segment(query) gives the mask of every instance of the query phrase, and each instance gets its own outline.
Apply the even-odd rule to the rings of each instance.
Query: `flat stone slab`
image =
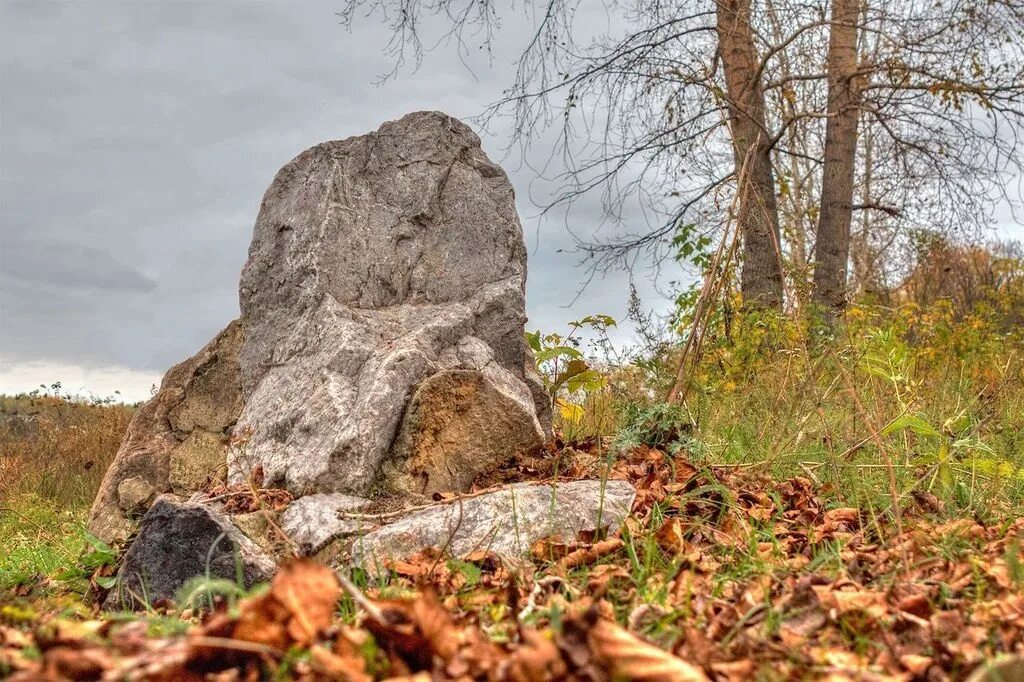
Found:
[[[381,568],[387,560],[404,558],[426,548],[438,548],[455,557],[462,557],[479,550],[494,552],[503,558],[515,561],[528,555],[532,544],[545,537],[560,535],[566,539],[575,539],[580,532],[606,528],[610,531],[616,530],[629,513],[635,496],[635,488],[626,481],[582,480],[553,484],[534,484],[514,485],[500,491],[419,511],[371,532],[356,540],[351,549],[352,563],[372,571]]]
[[[344,535],[358,532],[367,526],[365,522],[343,519],[339,517],[338,511],[355,511],[367,505],[369,501],[363,498],[339,493],[323,493],[310,495],[294,500],[283,512],[281,518],[281,528],[294,543],[302,554],[308,556],[318,552],[333,540]]]

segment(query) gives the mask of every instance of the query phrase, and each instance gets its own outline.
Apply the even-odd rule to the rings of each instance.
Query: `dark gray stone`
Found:
[[[174,598],[177,591],[191,579],[200,576],[233,580],[239,579],[247,587],[269,580],[276,571],[275,563],[254,543],[246,537],[221,513],[206,505],[182,503],[167,495],[159,497],[142,519],[137,536],[124,557],[115,588],[108,595],[104,604],[105,609],[142,609],[156,601]]]

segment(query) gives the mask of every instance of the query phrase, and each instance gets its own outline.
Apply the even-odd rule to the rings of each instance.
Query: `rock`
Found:
[[[336,538],[343,535],[357,533],[368,524],[358,521],[339,518],[338,511],[355,511],[367,505],[369,500],[339,493],[307,495],[294,501],[283,512],[281,518],[281,527],[284,532],[296,545],[299,551],[306,557],[315,554]]]
[[[364,502],[350,496],[386,492],[408,500],[439,492],[468,490],[476,477],[509,458],[542,445],[550,435],[550,402],[524,341],[526,253],[510,180],[482,151],[479,139],[467,126],[439,112],[419,112],[389,123],[367,135],[317,145],[299,155],[279,172],[264,196],[240,285],[241,315],[195,356],[168,371],[157,394],[137,411],[91,509],[89,530],[107,542],[126,540],[151,502],[164,492],[197,502],[211,479],[251,480],[258,471],[264,488],[286,487],[297,499],[280,517],[286,533],[306,553],[317,553],[334,539],[364,528],[336,517],[338,509],[355,509]],[[264,517],[239,519],[270,553],[277,552],[280,533]]]
[[[203,488],[212,480],[225,480],[227,472],[227,439],[224,435],[211,433],[202,429],[196,429],[177,447],[170,454],[169,484],[173,492],[184,495]]]
[[[542,442],[545,427],[537,419],[545,404],[523,402],[533,397],[526,368],[528,357],[523,335],[526,252],[511,185],[503,171],[483,154],[478,137],[465,125],[439,112],[419,112],[385,124],[375,133],[314,146],[280,170],[264,197],[239,289],[245,337],[240,359],[245,404],[237,428],[249,434],[247,445],[229,460],[231,481],[241,481],[256,466],[262,467],[267,485],[285,487],[298,497],[324,491],[363,495],[382,483],[382,466],[387,460],[395,480],[412,480],[424,491],[453,486],[462,490],[488,458]],[[509,423],[476,436],[447,463],[443,452],[426,446],[440,431],[446,444],[469,428],[464,424],[438,430],[443,420],[413,412],[403,425],[407,405],[416,388],[440,372],[462,369],[482,371],[484,378],[460,376],[460,386],[475,386],[477,400],[466,403],[465,420],[510,409]],[[443,398],[456,398],[441,379],[424,386],[422,395],[454,414]],[[402,456],[413,456],[413,470],[401,474]],[[401,427],[403,450],[391,451]]]
[[[259,510],[231,516],[231,521],[235,527],[262,549],[270,556],[288,556],[287,547],[281,547],[283,540],[275,530],[272,524],[279,523],[278,514],[269,510]]]
[[[491,551],[509,560],[517,560],[528,554],[533,543],[542,538],[560,534],[565,539],[576,538],[579,532],[605,527],[612,531],[618,528],[630,511],[635,495],[632,485],[624,481],[584,480],[552,484],[526,484],[416,512],[361,537],[352,545],[352,562],[369,570],[376,570],[388,559],[401,559],[428,547],[443,549],[455,557],[461,557],[478,550]]]
[[[179,485],[172,485],[172,462],[179,447],[194,453],[196,444],[226,439],[241,410],[242,398],[238,355],[242,339],[241,327],[237,321],[231,323],[195,356],[171,368],[165,375],[158,392],[135,413],[113,462],[107,471],[90,512],[89,531],[107,542],[121,541],[128,537],[137,522],[132,516],[145,509],[126,509],[122,504],[120,494],[122,483],[132,479],[139,479],[128,485],[141,492],[140,483],[145,483],[157,493],[169,492],[176,487],[182,492],[182,471],[191,467],[176,465],[174,477]],[[213,454],[205,462],[200,468],[213,464]]]
[[[231,580],[239,579],[247,587],[270,579],[276,570],[275,563],[256,545],[239,531],[223,514],[206,505],[178,503],[170,494],[157,499],[141,521],[137,537],[125,555],[118,575],[117,586],[108,595],[103,607],[110,609],[122,608],[139,609],[163,599],[173,599],[177,591],[190,580],[198,576]]]
[[[146,510],[156,494],[156,489],[140,476],[133,476],[118,483],[117,492],[118,503],[122,511],[129,515],[140,514]]]
[[[545,440],[535,417],[535,409],[528,387],[502,368],[492,364],[482,371],[474,369],[446,370],[433,375],[418,386],[408,407],[389,460],[387,487],[393,491],[408,492],[430,495],[439,492],[468,489],[476,476],[513,455],[539,447]]]

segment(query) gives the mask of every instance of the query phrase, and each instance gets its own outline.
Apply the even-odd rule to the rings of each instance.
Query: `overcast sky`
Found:
[[[506,21],[495,46],[493,64],[483,52],[468,59],[469,70],[453,49],[437,49],[418,72],[408,70],[381,86],[374,84],[393,64],[383,50],[389,36],[383,27],[365,20],[354,33],[345,32],[334,15],[342,1],[93,1],[0,0],[0,393],[22,391],[60,380],[68,391],[142,399],[168,366],[191,355],[237,314],[237,282],[263,192],[279,168],[304,149],[320,141],[365,133],[412,110],[439,109],[464,119],[478,114],[510,83],[513,62],[531,25],[523,15]],[[530,254],[528,293],[529,327],[555,331],[569,320],[594,312],[624,317],[630,279],[622,272],[595,281],[567,308],[588,272],[580,267],[563,216],[538,222],[535,201],[545,199],[551,185],[501,152],[509,136],[498,123],[483,140],[485,149],[508,170],[516,187]],[[592,197],[576,206],[566,220],[578,235],[604,229],[599,198]],[[649,281],[638,281],[647,308],[666,308]],[[598,11],[578,19],[600,30],[608,18]],[[1008,211],[1001,212],[1004,235],[1023,236],[1012,230]],[[667,272],[665,279],[685,277],[681,272]],[[617,338],[627,340],[631,330],[626,326]]]
[[[374,83],[394,65],[383,49],[389,34],[375,22],[365,21],[351,34],[335,18],[341,2],[179,1],[0,1],[0,393],[22,391],[60,380],[68,391],[108,395],[116,389],[130,399],[143,398],[168,366],[191,355],[238,313],[237,286],[261,196],[279,168],[304,149],[320,141],[365,133],[412,110],[439,109],[461,118],[476,116],[510,83],[512,62],[530,23],[524,16],[506,23],[492,62],[482,53],[464,65],[453,49],[437,49],[417,73],[409,69],[382,86]],[[529,327],[555,330],[576,317],[597,312],[621,316],[627,303],[629,278],[621,273],[593,282],[571,307],[566,307],[587,275],[572,250],[564,216],[539,222],[533,198],[543,200],[550,186],[502,152],[508,137],[498,124],[484,140],[484,148],[508,169],[517,191],[530,254],[528,294]],[[589,234],[602,223],[598,198],[575,207],[569,219],[577,233]],[[650,285],[641,283],[650,307],[665,307]]]

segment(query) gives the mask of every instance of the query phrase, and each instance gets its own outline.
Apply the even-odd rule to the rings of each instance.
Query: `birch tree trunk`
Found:
[[[755,48],[750,20],[751,0],[720,0],[717,4],[717,30],[728,99],[733,148],[740,195],[738,222],[743,239],[743,264],[741,276],[741,290],[745,307],[781,310],[783,301],[783,278],[780,247],[780,232],[774,178],[770,155],[770,137],[766,128],[765,100],[761,76],[760,59]],[[746,177],[738,177],[745,165]]]
[[[832,0],[832,14],[827,64],[829,91],[821,196],[821,208],[817,231],[813,300],[827,323],[833,325],[846,306],[848,295],[847,273],[850,249],[850,237],[859,116],[860,94],[857,82],[857,27],[860,11],[860,0]]]

